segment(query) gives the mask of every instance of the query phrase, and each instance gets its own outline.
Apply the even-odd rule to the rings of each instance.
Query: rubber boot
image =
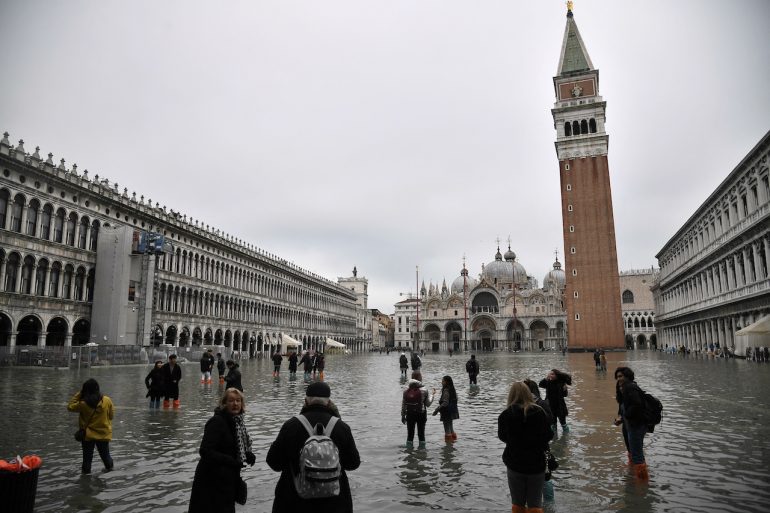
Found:
[[[521,506],[513,504],[512,507],[512,513],[526,513],[527,509],[523,506]]]
[[[422,450],[426,449],[426,443],[423,439],[423,441],[419,441],[418,448],[418,449],[422,449]]]
[[[224,384],[224,378],[225,377],[221,376],[219,378],[219,384],[222,385]]]
[[[322,370],[319,374],[319,380],[322,381],[324,380],[324,373]]]
[[[569,426],[565,423],[561,425],[563,433],[569,433],[570,431]]]
[[[455,441],[459,438],[458,437],[456,433],[454,432],[452,432],[451,435],[452,440]]]
[[[639,464],[635,464],[633,468],[634,468],[634,472],[637,479],[645,481],[649,479],[648,469],[646,463]]]
[[[206,382],[205,378],[201,378],[200,382],[201,384],[205,384]]]
[[[175,409],[179,409],[180,405],[180,400],[176,399],[173,402],[173,408]]]
[[[409,449],[413,448],[413,441],[407,440],[404,447],[408,449]]]
[[[445,434],[445,438],[444,439],[446,443],[452,443],[454,440],[451,434]]]
[[[554,490],[554,486],[552,480],[544,481],[543,491],[543,495],[544,501],[554,501],[555,497]]]
[[[526,513],[543,513],[543,508],[535,507],[537,508],[529,508],[529,507],[525,509]]]
[[[166,399],[164,399],[163,402],[163,407],[164,409],[168,409],[170,406],[170,401]]]
[[[209,378],[206,383],[206,384],[210,384],[208,385],[212,384],[212,380],[213,379]]]

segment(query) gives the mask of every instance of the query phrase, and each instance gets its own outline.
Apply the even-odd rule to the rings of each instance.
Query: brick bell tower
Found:
[[[608,136],[605,130],[606,103],[599,94],[599,72],[594,68],[579,32],[572,11],[572,2],[568,2],[567,18],[557,75],[554,79],[556,101],[552,110],[557,137],[555,144],[559,165],[562,207],[566,285],[565,295],[568,333],[568,349],[573,350],[592,348],[625,348],[620,300],[619,279],[608,158]]]

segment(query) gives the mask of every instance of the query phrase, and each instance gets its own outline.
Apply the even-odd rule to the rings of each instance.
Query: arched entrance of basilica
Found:
[[[473,332],[471,343],[471,350],[490,351],[494,349],[497,343],[496,336],[496,326],[493,320],[487,317],[480,317],[474,321],[472,326]]]

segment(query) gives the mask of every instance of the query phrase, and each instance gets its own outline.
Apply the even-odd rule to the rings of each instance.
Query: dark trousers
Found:
[[[525,506],[529,508],[541,508],[543,500],[543,488],[545,481],[545,476],[544,472],[533,474],[521,474],[506,467],[508,481],[512,504],[519,506]]]
[[[167,385],[166,386],[164,400],[170,400],[168,399],[178,400],[179,396],[179,390],[178,383],[172,383]]]
[[[425,428],[427,420],[427,411],[419,414],[407,414],[406,418],[407,432],[407,441],[413,441],[414,437],[415,427],[417,425],[418,439],[421,443],[425,441]]]
[[[477,375],[475,374],[469,374],[470,385],[471,384],[477,384]]]
[[[96,446],[101,459],[107,470],[111,470],[113,467],[113,461],[110,454],[109,447],[109,441],[104,441],[84,440],[82,443],[82,451],[83,455],[82,470],[85,473],[90,473],[93,456],[94,448]]]

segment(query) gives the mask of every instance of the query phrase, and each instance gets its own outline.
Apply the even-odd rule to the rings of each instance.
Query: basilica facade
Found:
[[[538,284],[537,279],[529,275],[509,247],[503,256],[498,248],[493,260],[483,266],[477,278],[470,276],[464,265],[457,278],[448,287],[445,281],[440,286],[430,283],[427,288],[423,282],[420,293],[420,316],[418,348],[426,351],[544,350],[561,350],[567,346],[566,313],[564,303],[565,275],[558,258],[544,278],[542,288]]]
[[[356,331],[357,308],[355,292],[242,240],[128,190],[73,165],[40,156],[39,148],[27,153],[23,140],[12,146],[6,132],[0,141],[0,355],[9,359],[18,347],[72,346],[94,344],[117,346],[147,346],[165,344],[173,347],[218,346],[252,354],[286,346],[285,341],[299,341],[304,347],[321,348],[329,338],[346,344],[350,349],[367,349]],[[144,245],[152,237],[153,250]]]

